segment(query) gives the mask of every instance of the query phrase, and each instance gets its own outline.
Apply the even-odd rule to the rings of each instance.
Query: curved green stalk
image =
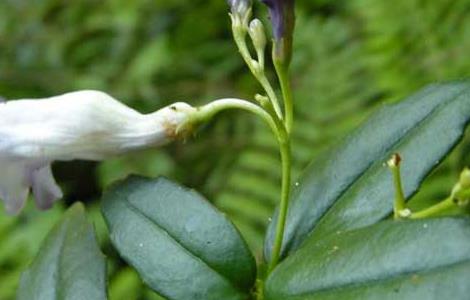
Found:
[[[226,98],[213,101],[203,106],[199,107],[192,117],[188,120],[191,122],[207,120],[211,118],[216,114],[224,110],[231,109],[241,109],[255,114],[262,118],[268,125],[276,136],[279,136],[279,126],[269,113],[259,106],[246,100],[234,98]]]
[[[277,226],[276,227],[276,232],[272,258],[268,268],[268,273],[273,270],[279,260],[287,214],[289,199],[291,180],[291,158],[290,137],[285,128],[284,123],[274,118],[261,107],[248,101],[234,98],[226,98],[214,101],[198,108],[188,120],[188,122],[197,123],[208,120],[221,111],[229,109],[240,109],[248,111],[255,114],[263,119],[271,129],[277,138],[279,143],[282,168],[282,185],[280,206]]]

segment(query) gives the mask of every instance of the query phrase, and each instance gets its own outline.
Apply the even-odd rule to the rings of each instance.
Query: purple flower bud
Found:
[[[273,30],[274,39],[278,40],[292,34],[294,26],[295,17],[294,12],[294,0],[261,0],[264,4],[268,6],[270,14]]]
[[[288,64],[290,60],[292,49],[292,38],[294,29],[295,21],[294,4],[295,0],[261,0],[264,4],[268,6],[273,30],[273,35],[275,43],[275,47],[274,52],[275,58],[285,62]]]

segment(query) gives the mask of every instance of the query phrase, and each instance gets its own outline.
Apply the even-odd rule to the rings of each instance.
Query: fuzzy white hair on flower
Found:
[[[42,209],[50,208],[56,200],[62,198],[62,192],[54,180],[51,170],[51,163],[56,160],[65,161],[77,159],[90,160],[100,160],[131,151],[165,144],[191,128],[190,116],[197,110],[186,103],[175,103],[150,114],[142,114],[126,106],[103,92],[86,90],[43,99],[24,99],[4,102],[0,103],[0,199],[4,200],[6,212],[16,214],[22,209],[31,189],[37,206]]]

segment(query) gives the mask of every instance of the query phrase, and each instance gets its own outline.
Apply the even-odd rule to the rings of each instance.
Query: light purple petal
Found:
[[[295,19],[294,10],[294,0],[261,0],[267,7],[268,5],[273,31],[274,39],[279,40],[282,38],[291,38],[293,31]]]
[[[31,175],[30,173],[32,191],[37,207],[41,209],[47,209],[51,208],[54,202],[58,200],[63,196],[62,192],[60,188],[55,181],[52,173],[50,163],[45,166],[37,169],[32,170]]]
[[[31,187],[37,207],[41,209],[47,209],[51,207],[55,201],[62,197],[62,193],[60,189],[57,185],[54,179],[51,170],[50,162],[25,162],[24,160],[6,159],[0,159],[0,199],[5,203],[5,209],[8,214],[16,215],[23,209],[27,199]]]

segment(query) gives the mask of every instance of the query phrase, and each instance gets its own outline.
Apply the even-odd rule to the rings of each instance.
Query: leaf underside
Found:
[[[246,244],[230,221],[197,193],[175,184],[164,178],[153,180],[137,177],[130,177],[106,193],[103,200],[103,213],[109,228],[111,241],[124,259],[137,270],[142,278],[153,290],[169,299],[246,299],[255,279],[256,267],[254,259]]]

